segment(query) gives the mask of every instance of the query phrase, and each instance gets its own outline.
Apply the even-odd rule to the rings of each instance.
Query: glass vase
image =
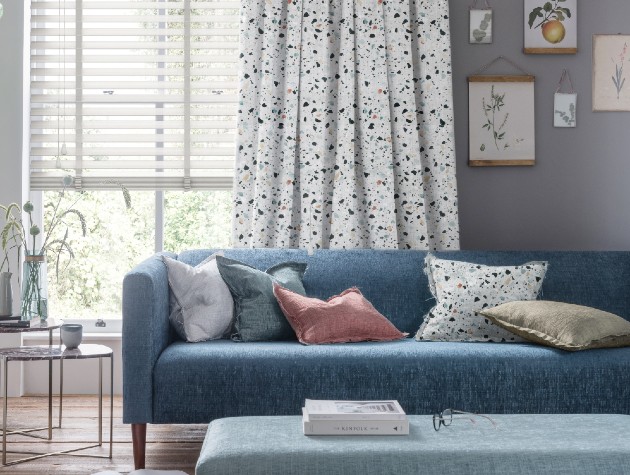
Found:
[[[47,270],[45,256],[38,253],[32,254],[30,253],[26,255],[23,267],[22,294],[21,316],[22,320],[29,320],[38,319],[42,322],[46,321],[48,317],[47,298]]]

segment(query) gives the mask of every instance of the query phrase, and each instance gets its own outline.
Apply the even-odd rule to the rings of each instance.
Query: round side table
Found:
[[[22,333],[42,331],[49,331],[49,345],[53,345],[53,331],[60,328],[63,322],[59,320],[56,320],[51,318],[43,322],[37,322],[31,323],[31,327],[26,327],[4,326],[0,324],[0,334],[13,333]]]
[[[64,322],[58,319],[48,318],[45,322],[37,321],[32,321],[30,327],[5,326],[0,324],[0,334],[19,333],[27,333],[45,331],[49,331],[49,345],[53,346],[53,334],[54,330],[59,329]],[[47,427],[40,427],[23,430],[14,430],[7,433],[9,435],[18,433],[27,436],[37,438],[44,438],[30,433],[48,429],[48,440],[52,439],[52,372],[52,360],[49,360],[49,388],[48,392],[49,396],[49,419]],[[59,412],[59,428],[61,427],[62,415],[63,393],[63,361],[60,361],[60,389]],[[6,382],[6,373],[4,376]]]
[[[86,456],[100,458],[112,458],[113,434],[113,389],[114,367],[113,350],[107,346],[95,344],[82,344],[78,348],[69,350],[62,346],[26,346],[0,349],[0,360],[4,371],[3,402],[2,466],[12,465],[49,456],[62,455]],[[58,360],[62,362],[68,359],[91,359],[98,358],[99,362],[99,393],[98,416],[98,443],[94,443],[78,448],[46,453],[38,453],[28,452],[30,456],[9,462],[7,462],[7,427],[8,397],[7,387],[8,363],[12,361],[50,361]],[[103,362],[103,358],[109,358],[111,367],[110,378],[110,408],[109,441],[109,456],[98,455],[76,454],[74,452],[101,446],[103,442]],[[49,425],[52,419],[52,392],[49,392],[49,408],[48,413]],[[52,381],[52,373],[49,373],[49,381]]]

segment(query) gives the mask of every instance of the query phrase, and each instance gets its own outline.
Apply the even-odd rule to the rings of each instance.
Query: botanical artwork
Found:
[[[469,42],[472,44],[487,44],[492,43],[492,9],[470,9],[470,35]]]
[[[534,96],[534,78],[530,76],[470,76],[469,81],[469,165],[474,166],[505,165],[533,165],[535,157]]]
[[[556,93],[554,96],[554,127],[576,127],[576,108],[577,94],[573,93]]]
[[[630,35],[594,35],[593,40],[593,111],[630,111],[630,82],[626,81],[630,67]]]
[[[553,0],[549,1],[539,0],[524,0],[525,17],[524,52],[535,54],[577,54],[577,0]]]

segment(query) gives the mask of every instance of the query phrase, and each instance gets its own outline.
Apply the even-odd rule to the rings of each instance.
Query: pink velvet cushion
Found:
[[[282,287],[274,283],[274,293],[281,309],[294,330],[299,341],[304,344],[315,344],[372,341],[389,341],[404,338],[407,334],[401,332],[385,317],[376,310],[357,288],[351,288],[325,301],[300,295]]]

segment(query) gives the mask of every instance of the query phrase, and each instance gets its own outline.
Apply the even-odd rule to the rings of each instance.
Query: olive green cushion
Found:
[[[513,301],[488,309],[478,312],[489,319],[494,323],[530,341],[570,351],[575,351],[587,349],[611,347],[630,346],[630,323],[617,315],[593,308],[560,302],[548,301]]]

